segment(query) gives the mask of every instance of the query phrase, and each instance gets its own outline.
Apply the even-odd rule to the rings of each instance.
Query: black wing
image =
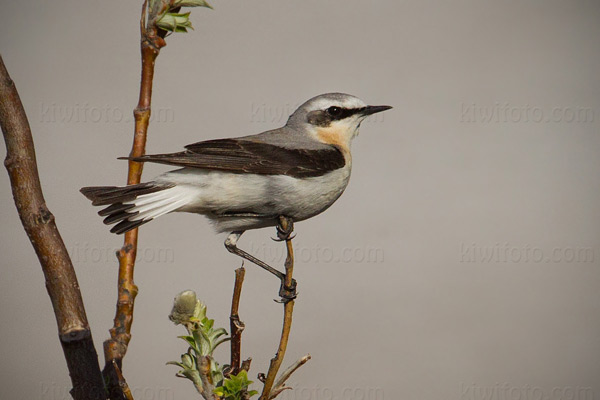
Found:
[[[320,176],[344,166],[346,161],[340,150],[333,146],[329,146],[316,150],[296,149],[286,148],[262,142],[240,139],[216,139],[197,143],[185,146],[186,151],[168,154],[148,155],[140,157],[123,157],[127,159],[140,162],[152,162],[178,166],[225,171],[236,173],[245,173],[271,175],[286,175],[299,178]]]

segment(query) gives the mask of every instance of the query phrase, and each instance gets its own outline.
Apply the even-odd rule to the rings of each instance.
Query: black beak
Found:
[[[384,111],[388,110],[392,108],[393,107],[385,105],[381,105],[379,106],[367,106],[362,109],[361,112],[362,115],[366,116]]]

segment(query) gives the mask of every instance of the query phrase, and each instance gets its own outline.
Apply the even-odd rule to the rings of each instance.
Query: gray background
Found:
[[[175,151],[194,141],[255,133],[282,125],[295,106],[320,92],[339,91],[355,94],[371,104],[391,104],[394,109],[364,123],[354,146],[354,171],[348,190],[328,212],[296,226],[298,298],[286,364],[309,352],[314,359],[295,374],[283,399],[600,399],[600,208],[597,203],[600,192],[600,47],[600,3],[592,1],[364,1],[212,0],[215,10],[192,10],[195,32],[170,36],[157,62],[148,153]],[[136,103],[139,80],[138,21],[141,1],[3,1],[0,17],[0,50],[20,92],[32,126],[45,197],[73,257],[98,350],[114,318],[117,264],[112,254],[123,239],[111,234],[78,189],[85,185],[124,184],[127,164],[115,159],[128,153],[132,138],[131,112]],[[140,288],[125,373],[137,399],[188,399],[197,397],[190,383],[173,377],[177,369],[164,363],[178,357],[186,346],[175,337],[183,332],[166,319],[175,293],[185,289],[197,290],[218,325],[226,326],[234,272],[241,262],[224,250],[222,240],[200,216],[181,214],[167,216],[143,227],[135,279]],[[65,399],[70,385],[41,271],[17,217],[5,173],[0,173],[1,278],[0,302],[0,399]],[[282,307],[274,303],[278,282],[249,264],[240,314],[246,323],[242,355],[254,357],[250,377],[265,371],[278,342]],[[239,245],[275,264],[282,260],[283,245],[270,242],[271,229],[245,234]],[[144,175],[147,180],[167,169],[148,164]],[[217,355],[226,361],[225,347]]]

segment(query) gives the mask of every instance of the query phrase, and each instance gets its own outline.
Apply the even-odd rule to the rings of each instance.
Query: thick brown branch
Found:
[[[118,375],[110,371],[115,365],[122,369],[122,360],[126,353],[128,344],[131,338],[131,327],[133,320],[134,304],[138,289],[134,282],[134,269],[136,257],[138,240],[138,228],[125,233],[123,247],[116,253],[119,261],[118,290],[118,300],[114,324],[110,331],[111,338],[104,342],[105,361],[106,363],[104,373],[107,378]],[[141,30],[141,79],[138,105],[134,111],[135,123],[134,137],[130,157],[141,157],[145,152],[147,133],[151,111],[151,102],[155,61],[161,47],[165,45],[164,40],[157,35],[157,31],[153,22],[146,27],[146,19],[147,3],[144,2],[140,24]],[[128,185],[140,183],[143,167],[142,163],[129,161],[127,181]],[[124,387],[124,379],[117,382],[110,380],[108,384],[110,388]],[[155,16],[151,13],[147,21],[154,21]],[[110,390],[111,394],[118,390]]]
[[[41,188],[37,167],[34,145],[28,121],[16,88],[8,73],[0,55],[0,123],[7,149],[5,164],[9,174],[14,199],[22,223],[39,259],[46,281],[46,287],[52,303],[57,322],[60,340],[67,363],[73,386],[71,393],[75,399],[106,399],[96,352],[73,265],[55,223],[53,214],[47,209]]]
[[[245,327],[244,323],[240,320],[238,312],[241,294],[245,273],[245,269],[241,267],[235,270],[235,281],[230,316],[230,321],[231,339],[230,343],[231,353],[231,361],[229,374],[237,375],[240,371],[241,355],[241,336]]]
[[[287,347],[291,327],[294,303],[294,299],[289,299],[284,302],[284,314],[282,332],[278,349],[275,357],[271,359],[270,366],[264,382],[264,386],[259,400],[269,400],[271,398],[271,392],[279,369],[283,361]],[[292,242],[289,233],[286,238],[287,256],[285,262],[285,271],[286,269],[284,287],[293,287],[293,274],[294,258]],[[284,231],[291,230],[291,221],[284,217],[280,217],[280,224]]]

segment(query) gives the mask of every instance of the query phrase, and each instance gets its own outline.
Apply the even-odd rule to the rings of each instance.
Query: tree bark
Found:
[[[29,124],[18,93],[0,55],[0,123],[7,149],[7,155],[4,163],[10,177],[12,192],[21,221],[38,257],[45,277],[47,290],[52,303],[58,327],[59,337],[67,363],[73,386],[70,394],[77,400],[106,398],[98,360],[77,279],[71,260],[55,223],[55,218],[46,205],[41,188],[37,166],[34,145]]]

